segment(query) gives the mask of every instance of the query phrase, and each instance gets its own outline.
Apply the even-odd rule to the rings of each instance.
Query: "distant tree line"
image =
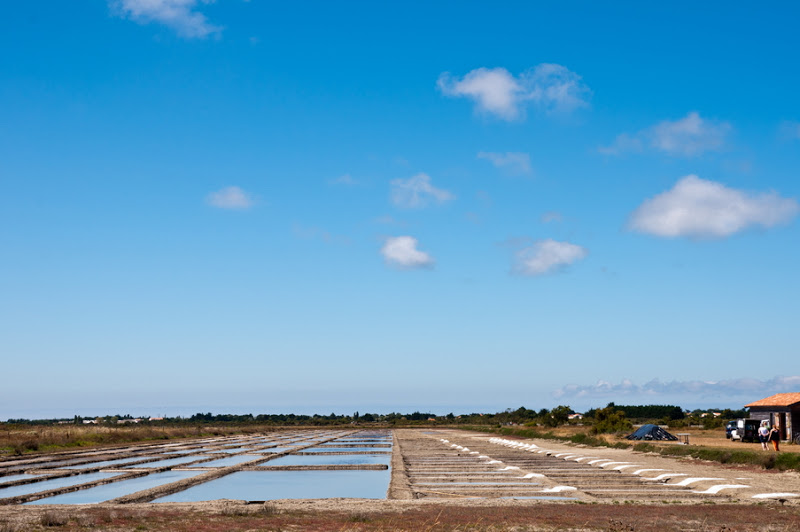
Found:
[[[456,415],[452,412],[445,415],[416,411],[409,413],[392,412],[387,414],[371,413],[335,414],[324,415],[316,414],[227,414],[197,413],[188,417],[134,418],[129,414],[111,416],[46,419],[8,419],[8,424],[30,425],[83,424],[87,422],[108,425],[115,425],[135,423],[143,425],[192,425],[215,424],[238,425],[313,426],[376,424],[388,426],[441,425],[483,425],[498,426],[521,425],[553,428],[568,424],[589,425],[595,433],[617,432],[629,429],[633,423],[656,423],[676,428],[699,424],[707,428],[716,428],[723,425],[727,420],[748,417],[747,410],[716,409],[696,410],[687,414],[679,405],[616,405],[612,402],[603,408],[594,408],[573,419],[569,417],[576,412],[566,405],[560,405],[550,410],[543,408],[539,410],[529,409],[523,406],[494,413],[475,413]]]

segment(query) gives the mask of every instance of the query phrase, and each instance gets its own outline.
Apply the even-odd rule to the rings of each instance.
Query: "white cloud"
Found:
[[[726,122],[719,122],[702,119],[697,112],[690,112],[685,118],[675,121],[663,121],[651,128],[651,145],[656,149],[674,155],[695,156],[707,151],[719,150],[724,145],[725,137],[732,127]]]
[[[237,186],[230,186],[209,194],[206,199],[207,203],[218,208],[234,210],[246,210],[253,206],[255,202],[252,197]]]
[[[623,379],[620,383],[616,384],[601,380],[594,385],[568,385],[553,391],[553,397],[613,399],[629,396],[649,396],[653,397],[687,395],[694,397],[712,396],[716,397],[723,396],[731,397],[752,396],[753,400],[776,393],[793,392],[800,388],[800,376],[780,376],[765,380],[750,378],[742,378],[718,381],[677,381],[663,382],[658,379],[654,379],[642,385],[638,385],[627,379]]]
[[[523,116],[525,103],[531,103],[541,110],[547,112],[568,112],[580,107],[588,106],[588,99],[591,92],[581,80],[580,76],[561,65],[542,63],[516,77],[504,68],[480,68],[470,71],[461,80],[446,72],[440,75],[436,85],[444,95],[454,97],[465,97],[473,100],[476,105],[476,111],[494,115],[505,120],[515,120]]]
[[[434,264],[434,260],[428,253],[421,251],[417,248],[418,244],[418,240],[410,236],[387,237],[381,249],[381,253],[387,263],[391,265],[406,269],[425,268],[430,267]]]
[[[431,179],[426,173],[420,173],[407,179],[396,179],[391,181],[391,195],[392,201],[396,206],[406,208],[419,208],[424,207],[432,202],[441,203],[454,199],[454,195],[448,191],[436,188],[431,183]]]
[[[337,185],[353,186],[359,183],[349,174],[345,174],[337,178],[330,180],[330,184]]]
[[[727,136],[733,127],[727,122],[704,119],[696,112],[689,112],[685,118],[674,121],[666,120],[631,135],[624,133],[618,136],[612,145],[598,148],[598,152],[609,155],[617,155],[628,152],[640,152],[646,147],[673,156],[694,157],[709,151],[719,151],[724,147]]]
[[[515,270],[519,274],[531,276],[538,276],[558,271],[573,263],[586,257],[589,253],[585,248],[568,242],[560,242],[550,239],[536,241],[531,245],[523,248],[517,252]]]
[[[196,11],[198,0],[111,0],[112,9],[120,16],[126,17],[142,24],[153,22],[160,23],[177,31],[181,36],[189,38],[203,38],[220,32],[221,28],[210,24],[204,15]],[[200,0],[201,3],[210,3],[214,0]]]
[[[490,161],[496,168],[504,168],[509,172],[513,174],[531,174],[530,155],[522,152],[507,152],[503,153],[495,152],[484,152],[482,151],[477,154],[478,159],[485,159]]]
[[[673,188],[645,201],[632,213],[629,225],[631,230],[663,237],[725,237],[753,226],[770,227],[790,221],[800,210],[796,200],[780,197],[774,192],[755,195],[727,187],[719,183],[701,179],[693,174],[679,180]]]

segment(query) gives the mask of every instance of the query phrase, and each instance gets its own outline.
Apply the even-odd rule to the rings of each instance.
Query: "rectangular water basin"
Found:
[[[367,452],[384,453],[391,454],[391,448],[360,447],[326,447],[320,446],[306,449],[301,452],[342,452],[346,453],[361,452]]]
[[[95,504],[133,493],[165,484],[185,479],[203,473],[199,471],[165,471],[167,472],[156,473],[128,480],[103,485],[29,502],[27,505],[52,504]]]
[[[294,447],[272,447],[270,448],[265,448],[258,450],[258,452],[267,453],[265,452],[272,453],[277,453],[296,450],[296,448]]]
[[[234,465],[249,461],[255,460],[259,458],[266,459],[266,457],[262,455],[238,455],[236,456],[231,456],[207,462],[196,464],[190,467],[206,468],[207,467],[222,467]]]
[[[350,465],[373,464],[384,464],[389,465],[391,459],[390,455],[379,456],[373,455],[286,455],[274,459],[261,465],[267,466],[280,465]]]
[[[354,498],[382,499],[386,497],[390,476],[390,471],[337,471],[245,471],[233,473],[218,479],[191,487],[183,491],[158,499],[152,502],[192,502],[221,499],[260,500],[291,499]]]
[[[23,474],[17,474],[1,477],[0,478],[0,484],[11,482],[24,479],[36,478],[39,475]]]
[[[141,457],[136,457],[103,461],[63,467],[63,469],[85,469],[99,467],[105,467],[109,465],[115,465],[120,466],[127,463],[157,457],[151,456],[139,456]],[[144,464],[140,464],[144,467],[148,467]]]
[[[128,466],[122,469],[137,468],[155,468],[164,467],[183,464],[196,461],[208,456],[197,456],[189,456],[150,462],[133,466]]]
[[[0,489],[0,498],[5,498],[12,497],[71,486],[102,479],[111,478],[120,474],[95,472],[96,473],[81,474],[68,477],[54,479],[37,482]]]

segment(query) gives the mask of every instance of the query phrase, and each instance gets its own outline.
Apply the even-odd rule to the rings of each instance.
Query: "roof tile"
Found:
[[[800,403],[800,393],[779,393],[746,405],[744,407],[755,407],[782,406],[782,407],[789,406]]]

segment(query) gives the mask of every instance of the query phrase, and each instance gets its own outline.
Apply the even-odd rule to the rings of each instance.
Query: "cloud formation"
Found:
[[[522,152],[507,152],[503,153],[495,152],[484,152],[482,151],[477,153],[477,158],[481,159],[485,159],[491,162],[495,167],[504,169],[510,173],[515,175],[526,174],[531,174],[530,155]]]
[[[680,179],[672,189],[646,200],[632,213],[629,224],[630,230],[662,237],[700,237],[723,238],[753,226],[769,227],[788,222],[800,211],[797,201],[789,198],[782,198],[773,192],[755,195],[727,187],[719,183],[701,179],[695,175],[689,175]]]
[[[628,152],[640,152],[647,148],[674,156],[694,157],[709,151],[717,151],[723,149],[727,136],[732,128],[730,124],[726,122],[704,119],[696,112],[689,112],[685,118],[674,121],[666,120],[631,135],[624,133],[618,136],[612,145],[598,148],[598,152],[609,155],[617,155]]]
[[[642,385],[638,385],[627,379],[615,384],[601,380],[593,385],[568,385],[554,391],[552,395],[557,398],[600,398],[613,400],[633,396],[650,396],[655,399],[661,396],[690,395],[695,397],[712,396],[721,396],[736,397],[745,395],[752,396],[754,400],[776,393],[793,392],[800,388],[800,376],[780,376],[765,380],[750,378],[742,378],[718,381],[677,381],[663,382],[658,379],[654,379]]]
[[[204,15],[196,11],[198,0],[111,0],[111,6],[113,11],[120,16],[128,18],[142,24],[154,22],[165,25],[177,31],[179,35],[188,38],[203,38],[220,32],[221,28],[210,24]],[[214,0],[199,0],[203,3],[210,3]]]
[[[536,241],[531,245],[523,248],[517,252],[514,272],[528,276],[538,276],[559,271],[571,264],[586,257],[589,253],[585,248],[568,242],[560,242],[550,239]]]
[[[460,79],[447,72],[441,74],[437,81],[437,86],[444,96],[469,98],[475,102],[477,112],[493,115],[504,120],[517,120],[524,116],[525,105],[531,104],[540,110],[548,113],[569,112],[581,107],[587,107],[591,91],[582,81],[580,76],[561,65],[542,63],[516,77],[504,68],[480,68],[472,70]]]
[[[456,198],[451,192],[437,188],[432,185],[430,176],[424,173],[420,173],[407,179],[396,179],[391,181],[391,197],[392,201],[396,206],[404,208],[422,208],[432,203],[436,203],[440,204]]]
[[[421,251],[417,248],[418,244],[417,239],[410,236],[387,237],[381,249],[381,253],[387,264],[404,269],[414,269],[431,267],[434,263],[433,259],[428,253]]]
[[[237,210],[244,210],[248,209],[254,205],[255,201],[250,195],[243,191],[240,187],[234,186],[230,186],[208,194],[206,200],[209,205],[222,209]]]

